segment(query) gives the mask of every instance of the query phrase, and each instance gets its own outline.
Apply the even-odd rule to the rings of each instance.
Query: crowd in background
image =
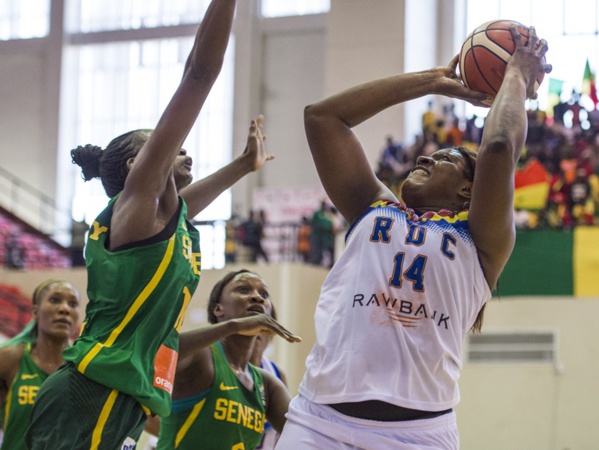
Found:
[[[516,174],[516,227],[530,229],[569,229],[575,226],[599,225],[599,108],[587,109],[581,103],[580,95],[574,92],[569,100],[557,104],[549,113],[538,108],[534,101],[528,112],[528,130],[525,150],[519,162],[519,169]],[[289,259],[330,268],[334,262],[336,236],[346,230],[347,226],[334,208],[323,200],[318,208],[291,227],[285,223],[286,232],[277,231],[277,225],[268,222],[263,211],[251,211],[245,221],[235,216],[227,223],[226,262],[245,261],[267,263],[272,260]],[[398,196],[401,184],[420,156],[429,156],[441,147],[463,146],[476,150],[483,134],[485,118],[474,115],[469,118],[458,117],[452,104],[444,105],[440,112],[436,112],[431,101],[422,117],[422,130],[409,145],[395,141],[392,135],[388,135],[377,164],[376,175]],[[276,241],[285,240],[285,244],[271,245]]]
[[[272,260],[279,261],[298,261],[328,268],[332,267],[335,259],[335,244],[338,234],[344,233],[347,227],[343,219],[335,208],[324,199],[311,215],[301,217],[300,223],[289,223],[275,224],[268,222],[264,211],[250,211],[247,219],[242,220],[236,214],[226,223],[225,263],[248,262],[268,263]]]
[[[569,100],[556,104],[550,115],[536,107],[528,110],[528,131],[525,150],[519,162],[519,173],[527,184],[525,171],[532,167],[537,166],[536,177],[527,187],[532,187],[533,195],[542,196],[536,200],[519,205],[518,183],[516,187],[516,221],[519,228],[551,228],[568,229],[578,225],[599,225],[599,112],[598,108],[588,109],[581,104],[580,95],[574,92]],[[422,115],[422,131],[411,145],[405,145],[394,141],[392,136],[388,135],[378,163],[377,176],[395,192],[399,193],[399,187],[420,155],[428,156],[440,148],[460,145],[476,149],[480,141],[484,127],[484,119],[475,115],[467,119],[459,118],[455,113],[452,105],[444,106],[441,114],[436,114],[429,102],[429,109]]]
[[[525,150],[519,162],[519,169],[516,174],[516,224],[519,228],[536,229],[569,229],[575,226],[599,225],[599,108],[585,108],[578,93],[573,92],[569,99],[555,105],[551,111],[542,111],[531,101],[532,108],[528,110],[528,131]],[[230,263],[241,261],[268,263],[272,260],[289,259],[330,268],[335,260],[335,237],[346,230],[346,225],[335,209],[324,200],[315,210],[290,227],[286,223],[284,232],[268,222],[263,211],[250,211],[245,220],[235,215],[226,224],[225,262]],[[377,164],[377,176],[398,196],[401,184],[420,156],[428,156],[440,148],[451,146],[464,146],[476,150],[483,134],[485,118],[474,115],[470,118],[458,117],[452,104],[443,105],[440,112],[434,110],[433,103],[429,102],[428,109],[422,116],[422,129],[410,145],[395,141],[392,135],[388,135]],[[22,231],[6,218],[0,215],[0,259],[5,267],[13,269],[78,266],[84,264],[83,255],[84,237],[88,228],[81,229],[74,222],[71,255],[58,252],[46,245],[39,245],[42,240]],[[534,172],[534,180],[526,180]],[[536,196],[531,203],[530,195]]]

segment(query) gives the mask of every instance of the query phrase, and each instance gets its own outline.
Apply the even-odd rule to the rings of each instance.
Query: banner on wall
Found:
[[[576,227],[573,231],[551,230],[518,230],[515,248],[500,278],[495,294],[500,297],[505,296],[570,296],[580,298],[592,298],[599,297],[599,233],[599,227]]]
[[[303,216],[311,218],[314,211],[318,209],[323,200],[329,201],[322,186],[316,187],[266,187],[254,189],[253,196],[253,209],[256,211],[264,211],[268,222],[272,224],[279,223],[300,223]]]

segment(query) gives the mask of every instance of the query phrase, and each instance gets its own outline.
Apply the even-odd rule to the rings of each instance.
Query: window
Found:
[[[61,127],[60,148],[66,150],[58,157],[62,168],[59,191],[63,193],[63,198],[73,198],[72,204],[73,218],[91,223],[107,203],[108,199],[99,180],[83,182],[79,167],[70,163],[68,150],[88,143],[105,148],[113,137],[134,129],[154,127],[181,80],[185,62],[193,44],[194,37],[115,42],[95,43],[65,47],[61,96]],[[183,146],[193,159],[194,180],[201,179],[231,161],[235,41],[231,37],[222,70],[209,96],[195,125]],[[221,223],[222,230],[204,226],[201,231],[203,268],[222,267],[224,263],[224,227]],[[199,221],[225,221],[231,215],[231,193],[226,191],[195,219]]]
[[[287,0],[283,1],[279,0],[261,0],[261,13],[262,17],[270,18],[277,17],[325,13],[330,10],[330,0]]]
[[[179,0],[175,1],[153,0],[101,0],[70,0],[68,4],[66,26],[69,32],[76,33],[85,33],[112,30],[121,30],[181,25],[200,22],[211,0]]]
[[[47,36],[49,31],[49,12],[50,0],[0,0],[0,40],[23,39],[35,38]]]

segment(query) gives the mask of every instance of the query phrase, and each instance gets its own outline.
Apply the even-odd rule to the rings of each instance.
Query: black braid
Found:
[[[82,169],[83,180],[88,181],[94,178],[100,178],[107,195],[112,198],[122,190],[128,173],[127,162],[130,158],[134,158],[148,138],[152,130],[144,129],[139,129],[128,132],[113,139],[105,150],[93,145],[80,146],[71,151],[72,159],[73,163],[78,164]]]
[[[100,147],[89,144],[83,146],[79,146],[75,149],[71,150],[72,163],[80,166],[82,170],[82,178],[86,181],[100,177],[100,159],[102,156],[103,151]]]

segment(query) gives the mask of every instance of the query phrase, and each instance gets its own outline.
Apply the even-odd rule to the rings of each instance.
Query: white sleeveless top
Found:
[[[313,402],[325,404],[378,400],[408,408],[429,411],[441,411],[455,406],[459,400],[458,380],[462,364],[462,343],[485,302],[492,296],[479,262],[476,248],[469,232],[466,211],[456,214],[445,211],[417,216],[402,205],[381,201],[372,205],[348,231],[345,250],[324,281],[315,315],[316,342],[306,361],[307,370],[299,389],[300,394]]]

